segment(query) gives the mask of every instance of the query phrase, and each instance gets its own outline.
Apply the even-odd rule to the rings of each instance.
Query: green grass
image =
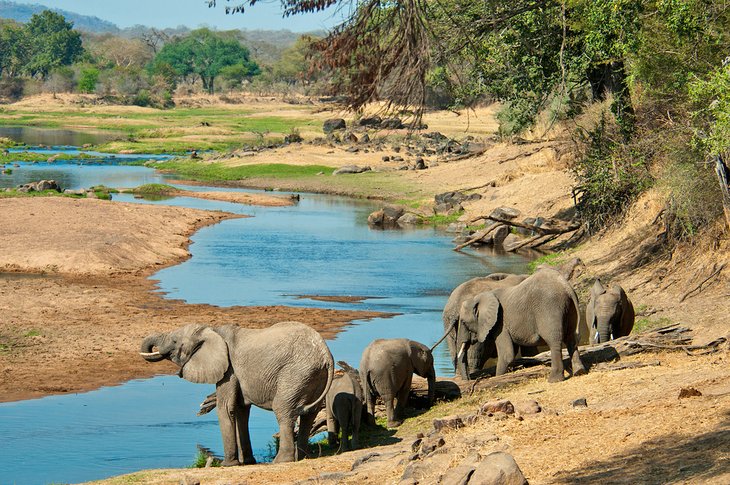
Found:
[[[557,266],[561,264],[566,260],[567,256],[566,252],[560,252],[554,253],[546,254],[532,261],[528,265],[528,269],[529,273],[534,273],[539,265],[546,264],[552,266]]]
[[[129,191],[136,194],[149,195],[167,195],[179,192],[179,189],[173,186],[165,184],[147,184],[136,187]]]
[[[427,216],[423,217],[422,223],[426,225],[432,225],[437,226],[446,225],[458,221],[463,214],[463,210],[459,212],[451,215],[437,215]]]
[[[84,196],[60,193],[54,190],[49,190],[40,192],[36,191],[30,192],[20,192],[15,189],[10,189],[4,191],[0,190],[0,198],[38,197],[62,197],[79,198],[83,198]]]
[[[41,334],[41,332],[37,330],[33,329],[24,334],[24,336],[28,338],[33,337],[40,336]]]
[[[656,319],[652,319],[644,317],[635,320],[634,326],[631,333],[633,334],[640,333],[645,331],[670,325],[673,323],[669,318],[665,317],[661,317]]]
[[[194,161],[177,159],[172,161],[155,164],[155,169],[171,171],[189,179],[203,181],[230,181],[250,178],[291,179],[317,176],[319,172],[330,173],[335,169],[320,165],[308,165],[304,166],[283,164],[260,164],[231,167],[217,163],[207,164]]]
[[[78,154],[56,154],[27,152],[13,152],[6,155],[0,153],[0,164],[18,162],[39,162],[54,161],[77,160],[81,159],[86,160],[90,160],[101,159],[98,157],[82,153]]]
[[[10,351],[10,345],[2,343],[0,343],[0,352],[6,352]]]
[[[208,455],[201,450],[199,450],[193,462],[188,468],[204,468],[208,459]],[[212,462],[211,467],[220,467],[221,463],[221,460],[214,458]]]

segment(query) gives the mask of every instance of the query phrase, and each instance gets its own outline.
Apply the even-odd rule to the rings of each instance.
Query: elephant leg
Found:
[[[309,456],[309,439],[311,430],[317,414],[316,412],[310,412],[310,413],[299,416],[299,430],[297,438],[297,456],[299,460]]]
[[[394,403],[395,397],[393,394],[380,394],[383,400],[386,408],[387,423],[387,427],[391,428],[397,427],[402,423],[397,420],[395,413]]]
[[[359,400],[356,399],[356,401],[353,407],[352,426],[352,445],[353,449],[357,449],[359,446],[359,430],[361,422],[362,406]]]
[[[337,422],[334,417],[330,412],[327,412],[327,420],[328,440],[329,446],[332,447],[338,442],[337,435],[338,430],[338,426]]]
[[[295,462],[294,426],[297,417],[291,415],[290,410],[275,412],[279,428],[279,450],[273,461],[274,463]]]
[[[399,390],[396,396],[397,397],[397,401],[395,409],[395,417],[401,424],[404,419],[405,415],[405,408],[407,404],[411,386],[412,380],[412,374],[409,374],[402,386]]]
[[[250,412],[250,404],[236,407],[236,423],[238,436],[239,456],[239,461],[246,465],[252,464],[256,464],[256,460],[253,454],[248,427]]]
[[[578,348],[577,338],[576,334],[570,334],[566,340],[566,345],[570,357],[571,369],[573,376],[579,376],[588,373],[581,359]]]
[[[347,406],[338,413],[338,417],[341,423],[341,437],[339,446],[338,453],[349,450],[351,449],[350,442],[351,425],[352,417],[351,409]]]
[[[224,447],[224,459],[221,466],[233,466],[240,465],[239,458],[239,445],[236,419],[237,411],[236,409],[238,389],[238,382],[233,374],[228,374],[224,378],[216,387],[217,412],[220,430]]]
[[[509,365],[514,361],[515,355],[515,346],[511,339],[504,332],[499,336],[498,336],[495,342],[497,349],[498,356],[497,358],[496,375],[498,376],[506,373]]]
[[[367,412],[368,416],[365,417],[370,425],[376,425],[375,404],[376,399],[374,394],[369,390],[366,394],[367,406]]]
[[[563,381],[565,379],[564,372],[564,365],[562,357],[562,346],[560,341],[556,342],[547,342],[550,348],[551,370],[548,380],[550,383]]]

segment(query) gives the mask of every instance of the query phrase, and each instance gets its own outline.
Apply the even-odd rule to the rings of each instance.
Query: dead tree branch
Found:
[[[703,280],[697,285],[682,295],[679,301],[681,303],[692,293],[699,290],[701,293],[702,286],[708,281],[716,276],[720,274],[720,272],[725,268],[725,262],[718,267],[716,263],[713,267],[713,271],[708,277]]]

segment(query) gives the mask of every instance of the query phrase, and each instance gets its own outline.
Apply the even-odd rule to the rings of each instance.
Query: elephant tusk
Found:
[[[462,344],[459,351],[457,355],[457,360],[460,360],[462,357],[463,356],[466,345],[466,343],[462,343]]]
[[[140,355],[145,358],[161,357],[160,356],[162,355],[157,351],[155,352],[150,352],[148,353],[144,352],[140,352]]]

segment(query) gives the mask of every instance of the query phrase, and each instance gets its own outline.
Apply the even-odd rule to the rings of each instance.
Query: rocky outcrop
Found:
[[[333,175],[350,174],[357,174],[373,170],[368,166],[363,166],[363,167],[355,165],[346,165],[336,169],[333,173]]]
[[[57,192],[62,192],[61,188],[55,180],[41,180],[39,181],[20,185],[17,187],[17,191],[26,193],[33,192],[41,192],[49,190],[53,190]]]
[[[368,224],[373,227],[386,228],[394,228],[399,227],[398,224],[399,219],[405,214],[405,210],[403,208],[394,206],[384,206],[383,208],[370,214],[368,218]]]
[[[346,130],[346,123],[344,119],[339,118],[327,119],[323,124],[323,131],[325,134],[329,134],[339,130]]]

